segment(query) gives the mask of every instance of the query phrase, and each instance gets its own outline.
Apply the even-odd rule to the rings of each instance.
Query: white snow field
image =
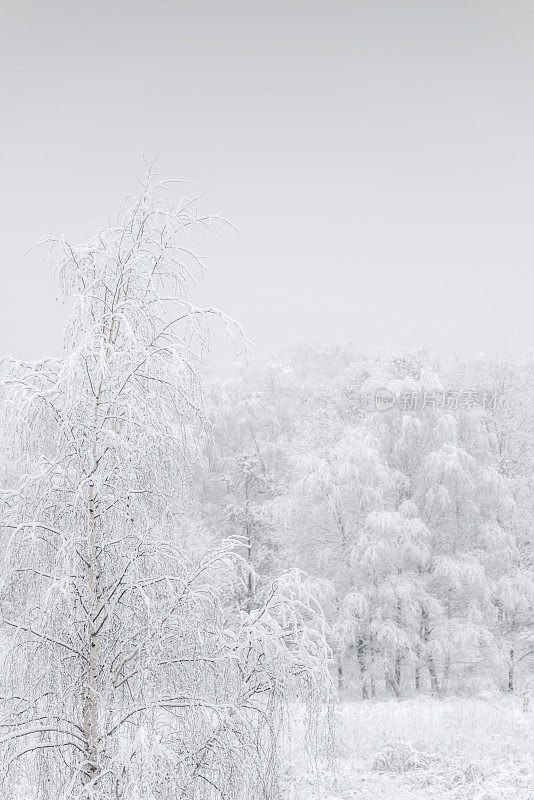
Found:
[[[318,771],[306,763],[299,735],[293,736],[285,778],[285,800],[437,800],[534,800],[534,710],[523,711],[521,701],[487,695],[473,699],[455,699],[435,700],[429,698],[371,703],[343,703],[336,712],[337,762],[335,770],[322,758],[318,758]]]

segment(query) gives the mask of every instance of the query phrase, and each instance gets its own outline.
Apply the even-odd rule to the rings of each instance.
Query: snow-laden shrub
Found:
[[[417,769],[427,768],[431,762],[431,758],[427,755],[416,749],[411,742],[401,740],[397,740],[383,746],[376,754],[372,762],[372,770],[380,772],[385,772],[402,773]]]

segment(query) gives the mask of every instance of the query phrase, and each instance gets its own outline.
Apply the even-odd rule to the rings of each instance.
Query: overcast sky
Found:
[[[62,233],[77,241],[116,210],[121,196],[135,188],[143,157],[158,154],[161,175],[191,180],[187,192],[210,190],[206,208],[226,214],[244,233],[208,250],[209,284],[195,299],[217,305],[240,320],[262,355],[297,339],[350,340],[362,347],[427,345],[441,352],[474,352],[503,346],[515,350],[533,346],[534,181],[534,4],[515,0],[389,0],[180,1],[32,2],[1,0],[1,277],[0,350],[25,359],[58,353],[64,313],[55,302],[48,271],[37,254],[19,257],[41,235]]]

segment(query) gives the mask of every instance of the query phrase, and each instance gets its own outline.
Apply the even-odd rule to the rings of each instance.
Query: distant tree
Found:
[[[496,491],[495,475],[488,470],[476,443],[459,424],[459,414],[442,407],[436,400],[445,389],[433,363],[425,363],[420,356],[394,360],[388,370],[391,379],[384,385],[398,397],[415,398],[415,407],[401,401],[390,412],[374,414],[373,425],[378,430],[388,464],[399,476],[398,510],[409,504],[411,521],[420,530],[418,563],[407,564],[401,571],[405,593],[410,585],[409,599],[399,605],[419,617],[417,625],[404,623],[405,632],[413,643],[414,687],[416,691],[422,690],[424,671],[428,676],[430,690],[435,693],[448,691],[455,680],[466,681],[466,673],[479,672],[477,666],[488,654],[494,644],[491,605],[492,577],[487,568],[486,559],[490,545],[483,535],[484,525],[494,519],[502,498]],[[487,487],[493,481],[493,494],[488,495]]]
[[[458,379],[464,386],[473,388],[488,400],[478,414],[464,414],[461,423],[479,462],[486,465],[486,473],[489,478],[486,505],[489,511],[483,534],[486,539],[487,568],[493,579],[493,598],[496,613],[495,634],[501,656],[499,667],[501,683],[509,692],[516,689],[520,672],[525,673],[534,661],[534,548],[533,543],[534,487],[534,378],[523,358],[500,355],[480,356],[468,362],[459,362],[457,369]],[[496,505],[497,497],[502,500]]]
[[[209,450],[211,467],[202,497],[202,504],[206,525],[224,536],[237,536],[243,539],[243,556],[249,567],[246,590],[241,602],[246,608],[255,602],[256,587],[253,580],[253,570],[273,579],[286,569],[287,561],[273,515],[275,498],[281,493],[287,470],[286,445],[294,430],[294,414],[293,375],[283,364],[272,362],[260,368],[246,364],[238,376],[222,385],[213,385],[209,397],[209,412],[212,425],[212,439]]]
[[[373,612],[365,595],[361,566],[356,554],[361,541],[362,532],[371,513],[383,509],[387,504],[392,487],[392,476],[381,460],[376,443],[369,432],[345,426],[338,414],[320,408],[300,428],[292,449],[293,483],[282,507],[289,535],[293,542],[293,558],[318,579],[316,591],[320,593],[331,628],[330,640],[336,657],[339,688],[346,688],[345,667],[356,660],[364,698],[371,692],[374,643],[370,635],[369,620]]]

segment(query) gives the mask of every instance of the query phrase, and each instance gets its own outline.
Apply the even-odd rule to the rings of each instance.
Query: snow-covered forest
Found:
[[[0,764],[4,797],[41,799],[274,798],[303,789],[301,777],[312,773],[311,796],[321,792],[320,775],[338,786],[337,769],[348,724],[338,704],[372,719],[379,701],[421,698],[433,701],[507,695],[524,714],[530,714],[529,680],[534,670],[533,457],[534,435],[534,358],[498,354],[441,363],[427,352],[367,354],[354,348],[301,344],[268,361],[253,360],[240,325],[217,308],[193,305],[192,295],[205,270],[192,245],[196,235],[221,234],[228,223],[201,211],[197,199],[175,200],[171,187],[150,171],[138,195],[127,200],[115,221],[78,246],[57,237],[40,242],[59,291],[70,309],[61,357],[27,362],[2,360],[0,648]],[[231,377],[218,377],[205,361],[212,340],[222,333],[243,352]],[[418,757],[411,744],[382,744],[372,763],[402,771]],[[304,764],[296,780],[287,772],[287,761]]]
[[[353,348],[302,344],[276,359],[245,365],[235,379],[210,384],[209,405],[215,438],[200,492],[203,523],[212,533],[246,537],[246,559],[254,569],[273,578],[289,565],[307,572],[327,618],[337,686],[346,698],[399,697],[422,693],[471,695],[484,688],[521,693],[534,670],[534,560],[533,537],[534,469],[534,359],[530,353],[517,358],[501,353],[451,360],[445,366],[425,351],[368,355]],[[241,600],[246,604],[253,593],[251,587]]]
[[[0,800],[534,800],[534,150],[534,4],[525,0],[224,0],[3,1],[0,28],[0,206]]]

